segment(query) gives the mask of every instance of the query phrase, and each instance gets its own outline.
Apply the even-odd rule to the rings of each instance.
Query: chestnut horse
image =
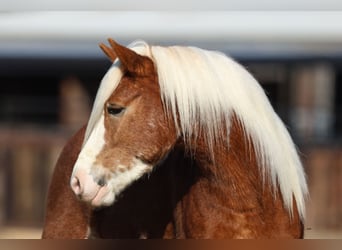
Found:
[[[143,42],[137,42],[126,48],[109,38],[110,48],[101,43],[101,48],[114,63],[101,82],[87,126],[71,139],[62,153],[56,167],[49,193],[43,238],[84,238],[93,237],[116,238],[299,238],[303,236],[303,222],[305,214],[305,198],[307,191],[305,175],[294,145],[285,127],[272,108],[260,85],[242,66],[223,54],[192,47],[167,47],[151,46]],[[71,189],[67,186],[70,178]]]

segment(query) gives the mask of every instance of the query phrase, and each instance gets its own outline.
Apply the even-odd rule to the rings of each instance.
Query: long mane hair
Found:
[[[199,134],[201,130],[206,131],[206,142],[208,146],[208,152],[212,152],[216,142],[221,141],[223,131],[227,132],[224,142],[229,146],[229,134],[232,116],[236,115],[243,128],[246,136],[254,146],[259,167],[262,174],[271,180],[272,187],[276,190],[278,185],[286,208],[292,215],[293,199],[295,199],[300,217],[303,219],[305,214],[305,198],[307,191],[305,176],[294,144],[286,128],[274,111],[263,90],[253,76],[240,65],[230,58],[219,52],[203,50],[198,48],[174,46],[170,47],[150,46],[146,42],[139,41],[127,46],[137,53],[148,57],[152,59],[157,70],[163,104],[168,115],[173,116],[178,133],[183,135],[185,143]],[[115,89],[123,75],[119,60],[116,60],[104,77],[98,90],[86,131],[84,142],[86,142],[95,124],[103,113],[103,105]],[[222,123],[226,126],[223,130]]]

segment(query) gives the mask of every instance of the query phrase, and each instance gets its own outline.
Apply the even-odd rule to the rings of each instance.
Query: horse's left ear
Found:
[[[126,70],[130,73],[134,75],[140,76],[144,76],[148,75],[149,67],[152,62],[149,58],[140,55],[135,52],[134,51],[119,44],[112,39],[108,39],[109,42],[112,48]]]
[[[99,46],[102,50],[107,56],[110,60],[112,62],[114,62],[117,57],[113,49],[109,47],[108,48],[105,44],[101,43],[100,42]]]

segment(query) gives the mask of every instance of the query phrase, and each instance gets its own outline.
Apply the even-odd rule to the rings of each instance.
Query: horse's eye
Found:
[[[110,115],[117,116],[122,115],[125,110],[125,108],[123,107],[111,105],[108,105],[107,107],[107,111]]]

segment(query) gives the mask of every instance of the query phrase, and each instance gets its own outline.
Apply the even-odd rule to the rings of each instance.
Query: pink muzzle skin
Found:
[[[107,190],[106,186],[100,185],[94,181],[93,177],[85,172],[84,170],[76,170],[71,179],[71,180],[70,184],[72,189],[76,196],[77,196],[83,201],[91,203],[91,205],[96,206],[100,206],[101,204],[102,199],[108,192],[108,188]]]

